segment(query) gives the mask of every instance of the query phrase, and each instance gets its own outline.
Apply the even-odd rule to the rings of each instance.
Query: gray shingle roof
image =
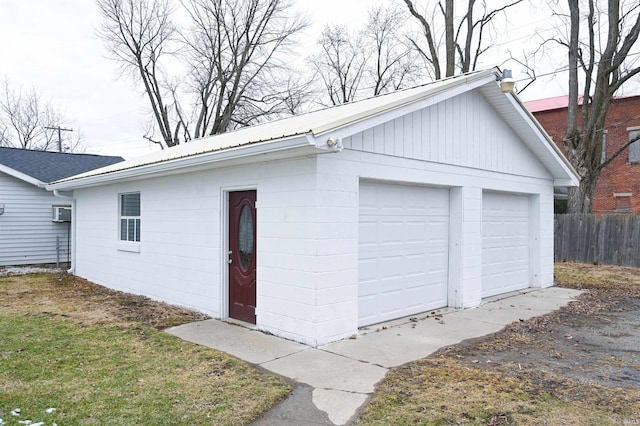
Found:
[[[123,161],[123,157],[111,156],[104,156],[89,154],[78,154],[28,150],[23,149],[0,147],[0,164],[15,170],[31,177],[45,183],[49,183],[61,179],[117,163]]]

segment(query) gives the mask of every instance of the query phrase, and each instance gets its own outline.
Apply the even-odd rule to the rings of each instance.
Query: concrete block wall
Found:
[[[449,307],[464,308],[478,306],[481,301],[482,269],[482,188],[468,186],[458,187],[451,188],[451,205],[450,242],[449,294]]]
[[[142,180],[75,191],[76,203],[76,261],[74,266],[76,274],[95,282],[115,289],[138,294],[199,310],[214,316],[218,314],[220,291],[210,284],[219,279],[220,251],[218,244],[220,232],[219,219],[219,192],[208,189],[205,183],[209,180],[205,173],[199,173],[193,180],[202,184],[190,183],[189,175],[178,175],[149,180]],[[118,231],[118,217],[119,193],[140,192],[141,202],[141,242],[120,242]]]
[[[198,310],[217,318],[227,317],[226,261],[226,198],[228,191],[257,189],[257,245],[259,253],[257,269],[257,326],[278,335],[313,345],[317,345],[316,294],[319,274],[331,269],[316,256],[320,250],[336,250],[336,244],[329,247],[317,238],[322,229],[317,220],[340,221],[339,216],[316,209],[317,195],[315,191],[315,158],[281,161],[140,180],[75,191],[77,202],[76,244],[77,254],[75,266],[77,274],[97,283],[119,290],[143,295]],[[118,193],[139,191],[141,195],[141,243],[120,242],[118,232]],[[338,258],[324,261],[335,267],[344,255],[340,252]],[[344,225],[336,229],[337,234],[344,234]]]
[[[318,345],[348,337],[357,332],[357,315],[358,303],[357,298],[358,234],[358,177],[344,168],[342,163],[336,160],[335,154],[317,156],[317,199],[316,218],[319,229],[317,245],[318,267],[317,307],[318,313]]]
[[[319,183],[323,169],[336,176],[327,178],[325,182],[341,182],[342,191],[354,194],[325,198],[325,203],[334,200],[351,200],[354,206],[341,210],[339,201],[331,209],[341,211],[347,221],[357,224],[357,190],[358,182],[364,179],[384,182],[449,187],[451,196],[449,299],[449,306],[463,308],[478,306],[481,302],[482,278],[482,193],[483,189],[529,195],[536,200],[530,214],[536,217],[533,232],[540,239],[532,253],[532,277],[532,286],[543,287],[553,285],[553,189],[551,179],[535,176],[520,176],[400,158],[350,150],[341,153],[318,157]],[[319,342],[325,342],[357,331],[357,284],[357,251],[357,236],[347,230],[343,237],[344,249],[354,251],[344,258],[352,262],[354,267],[330,272],[334,281],[346,283],[346,287],[337,286],[330,291],[331,299],[318,299]],[[331,323],[331,315],[338,315],[344,318],[334,324],[344,332],[334,334],[336,330],[328,332],[323,328]],[[318,287],[320,296],[322,282]]]
[[[409,129],[424,112],[343,140],[346,148],[343,152],[208,170],[134,181],[77,191],[76,273],[97,283],[195,309],[221,319],[228,316],[227,262],[227,198],[230,191],[257,189],[257,327],[276,335],[314,346],[345,338],[357,332],[358,316],[358,193],[362,180],[449,188],[451,204],[450,235],[449,306],[471,308],[481,303],[482,273],[482,190],[510,192],[532,196],[531,211],[538,221],[531,233],[539,237],[539,245],[532,249],[533,285],[543,287],[553,283],[553,194],[552,181],[546,170],[503,123],[498,131],[478,118],[473,120],[487,138],[498,135],[501,143],[493,143],[491,150],[504,148],[517,156],[501,155],[502,161],[491,163],[491,170],[464,164],[447,164],[440,158],[407,158],[419,151],[421,156],[432,154],[416,149],[432,133]],[[141,243],[122,243],[118,235],[118,194],[133,191],[141,192]],[[400,149],[397,140],[408,135],[418,139]],[[366,152],[369,144],[381,152]],[[464,153],[462,144],[453,151]],[[467,127],[464,134],[477,134]],[[474,161],[473,157],[465,154],[466,161]],[[463,143],[454,137],[452,144]],[[474,102],[483,102],[476,96]]]

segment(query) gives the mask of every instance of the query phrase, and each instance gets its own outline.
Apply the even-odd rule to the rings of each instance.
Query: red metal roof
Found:
[[[532,113],[540,112],[545,111],[549,111],[557,109],[568,108],[568,95],[561,96],[548,98],[524,102],[525,107]],[[640,95],[630,95],[628,96],[615,97],[614,101],[630,99],[635,98],[640,98]],[[582,105],[583,96],[579,96],[579,105]]]
[[[542,99],[530,101],[524,103],[527,109],[532,113],[557,109],[564,108],[568,108],[568,95]]]

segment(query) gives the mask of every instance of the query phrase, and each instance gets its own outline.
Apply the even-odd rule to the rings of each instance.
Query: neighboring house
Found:
[[[81,173],[123,161],[122,157],[112,157],[93,155],[49,152],[0,147],[0,266],[35,264],[50,264],[69,261],[71,207],[72,201],[67,198],[57,196],[52,192],[45,189],[47,183]]]
[[[640,142],[635,142],[602,170],[596,188],[592,205],[592,212],[599,216],[603,214],[620,214],[627,213],[640,214]],[[602,161],[609,157],[632,138],[640,134],[640,96],[631,96],[612,100],[605,124]],[[554,141],[563,151],[562,140],[566,131],[568,96],[557,97],[527,102],[526,106],[543,126]]]
[[[479,306],[483,298],[532,287],[553,286],[553,187],[577,185],[577,177],[568,163],[514,94],[501,93],[497,69],[455,77],[438,82],[198,140],[51,184],[48,188],[62,191],[75,199],[74,270],[77,275],[118,290],[135,293],[196,309],[221,319],[233,318],[255,324],[258,329],[313,346],[353,336],[360,327],[448,306],[462,308]]]

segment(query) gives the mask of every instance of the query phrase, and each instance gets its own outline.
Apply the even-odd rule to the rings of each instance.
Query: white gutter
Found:
[[[39,187],[43,188],[46,183],[16,170],[6,166],[0,163],[0,171],[23,181]]]
[[[74,179],[62,180],[45,186],[47,190],[52,191],[54,195],[71,201],[72,205],[72,253],[71,266],[67,273],[75,274],[76,250],[76,224],[75,217],[76,205],[72,190],[64,194],[63,189],[88,187],[119,180],[143,177],[172,172],[183,169],[196,167],[246,157],[283,151],[298,148],[310,148],[317,153],[341,152],[342,148],[341,140],[336,138],[324,138],[317,139],[310,134],[306,134],[285,139],[243,146],[166,161],[117,171]]]
[[[318,153],[334,151],[321,146],[316,145],[314,138],[310,138],[306,135],[297,135],[289,138],[223,149],[216,151],[210,152],[148,164],[101,174],[91,175],[84,177],[64,179],[47,185],[48,190],[59,190],[74,189],[105,184],[111,182],[135,178],[148,177],[154,175],[175,172],[183,169],[209,165],[220,162],[283,151],[298,148],[311,148]]]

